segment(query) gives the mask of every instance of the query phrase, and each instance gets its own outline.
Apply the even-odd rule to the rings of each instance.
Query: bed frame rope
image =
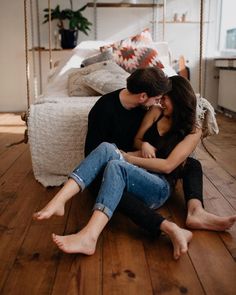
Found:
[[[204,38],[203,34],[204,16],[204,0],[200,0],[200,40],[199,45],[200,43],[199,50],[199,71],[198,86],[198,90],[201,97],[202,94],[202,69],[203,51],[203,38]],[[217,160],[216,159],[213,154],[209,151],[203,138],[202,136],[201,141],[201,143],[206,152],[215,160]]]
[[[203,28],[204,10],[204,0],[201,0],[200,3],[200,37],[199,58],[199,89],[198,89],[200,96],[202,93],[202,67],[203,49]]]
[[[49,35],[48,34],[49,48],[49,66],[51,70],[52,68],[52,55],[51,40],[51,2],[52,1],[48,0],[48,5],[49,13],[48,11],[49,16],[48,29],[48,33]]]

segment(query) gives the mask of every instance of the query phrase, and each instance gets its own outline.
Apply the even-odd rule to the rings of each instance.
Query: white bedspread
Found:
[[[36,179],[46,187],[49,186],[57,186],[62,184],[67,178],[67,176],[73,169],[83,158],[85,136],[87,131],[87,122],[88,114],[90,110],[99,97],[82,97],[70,98],[66,98],[57,100],[56,98],[49,102],[47,102],[31,105],[30,110],[28,126],[29,138],[29,142],[31,151],[33,170]]]

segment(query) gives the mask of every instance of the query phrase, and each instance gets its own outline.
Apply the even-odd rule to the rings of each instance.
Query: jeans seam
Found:
[[[73,172],[69,175],[69,178],[72,178],[80,187],[82,192],[85,188],[85,184],[83,180],[77,175]]]
[[[96,210],[97,210],[104,213],[108,218],[110,220],[113,214],[113,213],[108,207],[101,203],[95,203],[94,208],[93,206],[93,211]]]

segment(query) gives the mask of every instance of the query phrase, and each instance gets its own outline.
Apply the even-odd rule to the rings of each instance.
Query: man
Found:
[[[136,69],[127,79],[127,87],[102,96],[96,103],[89,113],[88,120],[88,130],[85,145],[85,155],[87,155],[102,142],[115,143],[118,148],[126,152],[133,150],[133,139],[137,132],[147,108],[158,102],[160,97],[171,89],[170,82],[161,69],[153,68]],[[202,177],[202,169],[199,161],[192,158],[188,158],[184,167],[182,176],[183,182],[184,194],[188,209],[188,213],[186,223],[188,227],[192,228],[216,230],[224,230],[230,228],[235,221],[235,216],[227,217],[221,217],[211,214],[204,210],[203,205],[202,186],[203,182]],[[160,233],[160,224],[164,219],[154,211],[150,209],[131,194],[125,193],[122,198],[119,207],[120,210],[137,224],[155,235]],[[97,179],[92,188],[95,193],[98,190],[99,180]]]

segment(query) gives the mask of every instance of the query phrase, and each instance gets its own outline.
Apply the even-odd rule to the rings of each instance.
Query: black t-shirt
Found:
[[[87,155],[102,142],[106,142],[115,143],[119,149],[126,151],[131,151],[133,148],[133,141],[136,134],[146,111],[142,107],[138,107],[128,110],[123,107],[120,101],[119,96],[122,89],[103,95],[95,104],[91,110],[88,117],[88,130],[86,138],[85,147],[85,155]]]

